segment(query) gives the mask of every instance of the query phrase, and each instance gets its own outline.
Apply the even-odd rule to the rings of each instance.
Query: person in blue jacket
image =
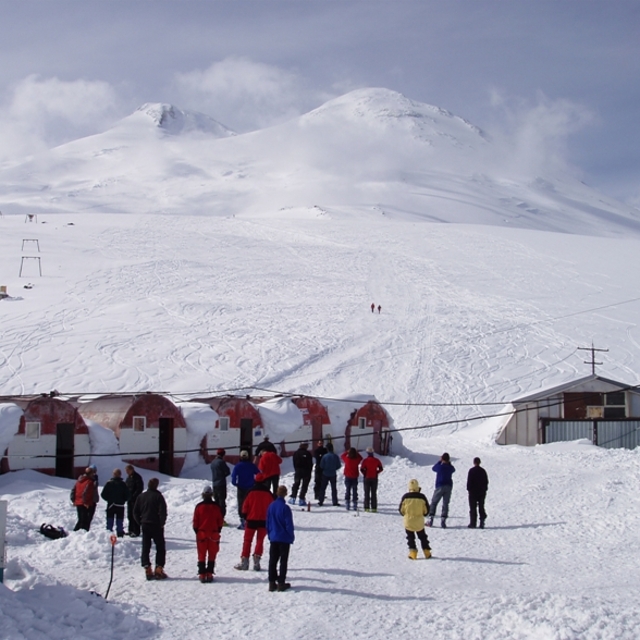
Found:
[[[285,501],[288,491],[286,486],[280,485],[276,493],[276,500],[269,505],[266,518],[266,527],[270,545],[268,576],[269,582],[269,591],[286,591],[292,586],[286,582],[286,577],[290,547],[295,539],[293,518],[291,510]]]
[[[334,452],[333,443],[326,444],[327,453],[322,456],[320,463],[322,471],[322,480],[319,495],[318,505],[322,506],[324,502],[326,493],[327,485],[331,483],[332,502],[333,506],[340,506],[337,495],[337,472],[342,466],[340,459]]]
[[[244,501],[248,493],[253,487],[255,483],[255,476],[260,473],[258,467],[251,461],[247,450],[240,451],[240,460],[234,467],[231,476],[231,484],[236,487],[237,493],[238,512],[240,519],[240,524],[237,529],[245,530],[245,521],[242,515],[242,510]]]
[[[436,473],[435,491],[432,497],[427,524],[427,526],[432,527],[438,503],[442,500],[443,502],[441,517],[441,527],[446,529],[446,524],[453,485],[452,476],[455,471],[455,469],[451,463],[449,454],[445,452],[437,463],[431,469]]]

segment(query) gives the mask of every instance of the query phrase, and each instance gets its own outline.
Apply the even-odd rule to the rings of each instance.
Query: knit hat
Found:
[[[249,455],[248,451],[244,450],[243,449],[240,453],[240,458],[245,459],[249,457]]]
[[[217,454],[218,456],[222,456],[226,455],[226,453],[225,449],[221,448],[218,448],[220,449],[217,449]]]
[[[209,496],[213,495],[213,489],[209,486],[205,486],[201,494],[204,499],[205,496]]]
[[[372,447],[368,447],[367,446],[366,451],[369,454],[373,454],[374,452],[373,448]]]
[[[411,479],[408,484],[408,488],[410,492],[418,492],[420,491],[420,487],[418,481],[415,479]]]

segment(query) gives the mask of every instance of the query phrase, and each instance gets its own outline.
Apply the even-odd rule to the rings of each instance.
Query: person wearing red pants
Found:
[[[243,545],[240,563],[235,565],[235,569],[248,571],[252,544],[254,535],[256,539],[253,557],[253,569],[257,571],[261,570],[260,562],[263,554],[264,539],[266,535],[266,518],[267,510],[274,498],[267,484],[263,473],[256,475],[254,487],[250,490],[245,499],[242,508],[243,512],[242,516],[245,520],[245,527]]]
[[[202,493],[202,501],[196,506],[193,517],[193,527],[196,537],[198,560],[198,574],[201,583],[213,583],[215,562],[219,549],[220,535],[223,525],[223,517],[221,509],[213,500],[213,489],[207,485]]]

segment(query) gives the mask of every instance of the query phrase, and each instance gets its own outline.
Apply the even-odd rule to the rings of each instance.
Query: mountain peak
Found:
[[[157,127],[170,134],[176,135],[197,132],[201,133],[214,134],[218,137],[225,137],[235,135],[235,133],[211,117],[201,113],[193,111],[183,110],[169,103],[145,103],[136,110],[135,114],[141,114],[145,116]]]
[[[408,122],[420,128],[442,125],[446,127],[451,125],[456,126],[460,125],[478,135],[485,137],[478,127],[440,107],[412,100],[400,93],[386,88],[364,88],[355,90],[329,101],[306,115],[310,120],[326,115],[339,113],[348,118],[388,124],[403,122]]]

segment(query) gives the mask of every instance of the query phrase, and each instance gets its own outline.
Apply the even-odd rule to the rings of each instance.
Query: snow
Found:
[[[640,564],[636,548],[640,509],[639,451],[599,449],[584,441],[531,447],[499,446],[493,441],[515,399],[587,375],[584,346],[606,347],[597,374],[636,385],[640,376],[639,298],[634,274],[640,269],[638,214],[562,174],[507,172],[499,148],[472,126],[439,109],[410,102],[382,89],[356,92],[280,127],[237,136],[163,132],[143,113],[124,126],[62,146],[0,174],[0,280],[11,297],[0,301],[0,387],[2,395],[59,392],[67,396],[150,390],[181,399],[191,450],[214,428],[215,411],[186,399],[227,393],[302,394],[326,398],[332,423],[339,424],[354,408],[343,399],[382,401],[399,433],[380,480],[379,514],[355,513],[332,507],[293,510],[297,537],[290,556],[291,592],[268,594],[265,573],[235,571],[242,540],[232,489],[214,585],[198,583],[191,515],[211,471],[193,454],[179,479],[141,470],[144,480],[158,476],[169,507],[167,582],[146,582],[139,564],[140,539],[119,540],[114,551],[114,579],[107,602],[103,597],[109,581],[111,548],[101,502],[91,530],[53,541],[37,533],[43,521],[72,530],[76,517],[68,498],[72,482],[26,470],[0,476],[0,499],[8,501],[8,564],[0,594],[0,638],[161,638],[192,637],[369,638],[610,639],[637,638]],[[433,487],[432,465],[447,450],[457,468],[448,529],[429,529],[433,559],[409,562],[398,502],[414,477],[430,499]],[[487,530],[467,530],[466,472],[477,455],[490,475]],[[113,433],[89,424],[101,485],[120,462]],[[289,400],[268,402],[267,430],[298,428],[302,416]],[[43,274],[19,273],[24,238],[39,238]],[[0,404],[0,440],[9,438],[20,409]],[[283,483],[293,484],[291,460],[283,464]],[[38,212],[38,222],[25,222],[25,211]]]
[[[12,403],[0,403],[0,451],[4,452],[9,445],[14,435],[18,432],[19,428],[20,419],[22,415],[22,410],[16,405]]]

